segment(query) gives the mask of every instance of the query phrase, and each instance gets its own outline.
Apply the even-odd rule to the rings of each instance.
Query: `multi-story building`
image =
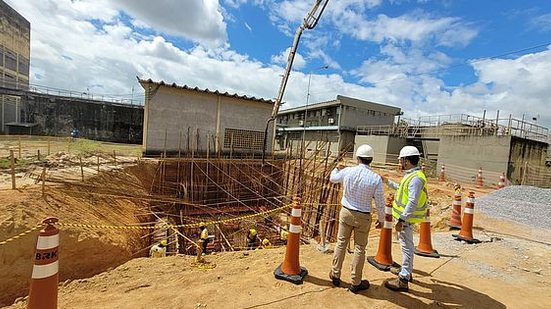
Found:
[[[0,87],[20,89],[28,89],[29,85],[30,51],[30,22],[3,1],[0,0]],[[6,95],[0,97],[0,132],[4,132],[6,123],[17,123],[21,122],[21,97]]]
[[[341,151],[353,151],[357,126],[368,125],[393,125],[395,116],[400,115],[400,108],[390,106],[352,98],[340,95],[334,100],[279,111],[277,119],[277,131],[276,150],[284,150],[292,147],[294,152],[301,147],[303,140],[307,151],[314,148],[316,143],[331,143],[330,149],[335,155]]]

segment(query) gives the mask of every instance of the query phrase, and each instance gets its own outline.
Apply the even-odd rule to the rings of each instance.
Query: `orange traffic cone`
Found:
[[[500,176],[500,178],[498,184],[498,189],[501,189],[505,187],[506,179],[505,180],[505,175],[503,172]]]
[[[478,243],[481,241],[475,238],[474,240],[472,231],[474,215],[474,205],[475,199],[474,192],[470,191],[467,199],[464,211],[463,222],[460,233],[457,235],[451,235],[457,240],[463,240],[468,243],[472,244],[473,243]]]
[[[425,221],[420,224],[420,236],[419,245],[415,249],[414,253],[421,256],[439,258],[440,256],[436,249],[435,251],[432,246],[431,234],[430,212],[427,208],[426,218],[425,216]]]
[[[385,211],[385,221],[383,226],[381,229],[379,242],[378,249],[376,256],[371,256],[367,257],[367,261],[372,265],[378,269],[382,271],[389,271],[391,267],[399,267],[401,266],[393,261],[391,252],[392,242],[392,231],[393,227],[392,208],[392,204],[394,197],[392,194],[387,197]]]
[[[480,167],[479,169],[476,178],[476,182],[475,187],[478,188],[482,188],[484,186],[482,173],[482,169]]]
[[[53,225],[59,220],[56,218],[48,218],[42,222],[47,225],[44,229],[40,231],[36,247],[36,251],[34,256],[32,276],[31,280],[28,305],[28,309],[44,309],[57,308],[58,284],[59,277],[58,270],[58,258],[59,230]]]
[[[462,224],[461,219],[462,197],[461,191],[461,187],[459,184],[455,184],[454,187],[455,191],[454,198],[452,206],[452,210],[451,217],[450,221],[448,222],[448,226],[453,229],[461,229]]]
[[[297,284],[302,284],[304,277],[309,273],[306,269],[300,266],[299,259],[300,237],[302,229],[301,224],[301,209],[300,198],[296,197],[293,201],[289,231],[287,242],[285,258],[282,264],[274,270],[275,279],[285,280]]]
[[[445,181],[445,165],[442,165],[441,170],[440,172],[438,181],[443,182]]]

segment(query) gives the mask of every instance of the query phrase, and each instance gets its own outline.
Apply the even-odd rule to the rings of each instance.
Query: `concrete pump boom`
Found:
[[[270,119],[267,122],[264,137],[262,160],[264,164],[268,131],[270,122],[274,122],[277,116],[285,91],[287,83],[292,67],[299,41],[303,31],[306,29],[313,29],[317,24],[329,0],[316,0],[304,19],[302,24],[298,27],[289,53],[286,68],[279,87],[278,95],[275,102]]]

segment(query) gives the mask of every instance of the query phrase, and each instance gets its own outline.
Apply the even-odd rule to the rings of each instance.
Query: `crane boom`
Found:
[[[293,42],[292,46],[289,52],[286,68],[284,73],[280,84],[278,93],[271,116],[271,121],[275,120],[277,116],[283,98],[287,83],[292,67],[300,39],[302,34],[305,29],[313,29],[317,24],[329,0],[316,0],[316,1],[309,11],[304,19],[302,24],[297,28]]]
[[[279,87],[278,95],[274,104],[270,119],[267,122],[264,137],[262,160],[264,164],[265,158],[266,146],[269,124],[275,120],[279,111],[291,70],[301,35],[305,29],[313,29],[317,24],[329,0],[316,0],[304,19],[301,25],[297,28],[293,42],[288,56],[286,68]]]

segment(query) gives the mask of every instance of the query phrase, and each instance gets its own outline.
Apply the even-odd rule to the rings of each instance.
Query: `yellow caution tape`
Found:
[[[18,239],[40,228],[44,225],[42,224],[40,224],[36,226],[19,234],[5,240],[0,242],[0,246],[8,243]]]
[[[176,228],[195,228],[200,227],[200,223],[196,223],[176,225],[169,225],[165,224],[161,225],[145,225],[141,226],[135,225],[126,225],[122,226],[106,225],[82,224],[76,223],[67,223],[59,222],[55,224],[61,227],[85,228],[94,229],[126,229],[149,230],[153,229]],[[204,223],[205,225],[220,224],[243,220],[265,215],[277,212],[283,210],[283,209],[292,207],[292,204],[288,204],[280,207],[265,211],[253,214],[232,218],[207,222]]]

